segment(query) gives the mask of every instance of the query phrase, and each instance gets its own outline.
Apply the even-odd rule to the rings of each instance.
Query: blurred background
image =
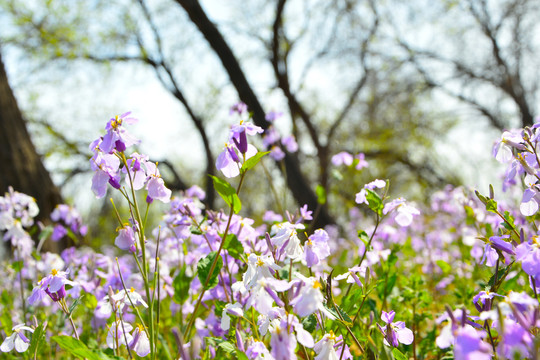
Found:
[[[228,112],[232,105],[242,100],[253,113],[253,122],[266,129],[264,138],[254,140],[259,149],[279,147],[285,158],[276,162],[269,157],[248,177],[242,195],[244,216],[260,217],[266,209],[294,211],[305,204],[316,214],[316,226],[342,222],[362,185],[376,178],[391,180],[391,195],[421,202],[446,185],[468,184],[486,194],[488,183],[498,183],[502,170],[491,157],[491,147],[505,129],[532,125],[538,112],[540,63],[540,3],[536,0],[355,0],[151,0],[53,0],[0,0],[0,192],[6,191],[8,184],[37,198],[44,219],[58,202],[69,202],[85,213],[95,214],[88,221],[98,223],[99,213],[108,213],[108,201],[96,200],[90,190],[89,143],[102,134],[109,117],[129,111],[141,121],[130,129],[142,142],[138,150],[158,162],[168,187],[179,192],[196,183],[207,192],[206,205],[218,209],[224,205],[214,193],[207,174],[217,174],[215,160],[227,139],[229,126],[239,120]],[[351,166],[334,164],[331,157],[343,151],[355,155],[362,153],[370,166],[357,170],[358,159]],[[291,152],[279,139],[293,134],[300,148]],[[282,114],[270,123],[266,118],[272,113]]]

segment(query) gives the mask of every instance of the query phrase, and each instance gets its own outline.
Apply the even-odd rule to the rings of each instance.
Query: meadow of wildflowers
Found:
[[[288,152],[297,148],[294,138],[265,133],[265,151],[256,148],[252,139],[264,129],[252,124],[244,104],[233,106],[233,121],[227,141],[215,164],[223,176],[213,178],[214,186],[227,206],[225,210],[206,209],[202,203],[205,194],[197,185],[182,193],[171,193],[161,177],[157,164],[131,149],[141,141],[129,133],[137,121],[129,112],[109,119],[104,134],[91,143],[92,192],[102,199],[110,188],[122,195],[126,206],[112,206],[119,226],[102,249],[71,247],[58,254],[41,251],[44,242],[86,235],[88,230],[76,209],[62,204],[52,213],[50,226],[33,221],[39,211],[33,198],[12,189],[0,199],[0,230],[12,253],[2,265],[0,304],[1,358],[48,359],[317,359],[537,359],[539,347],[540,236],[536,222],[540,201],[540,166],[539,151],[540,125],[504,132],[492,151],[495,159],[507,165],[503,189],[484,193],[472,189],[447,187],[432,195],[430,204],[422,206],[388,196],[390,181],[376,178],[357,192],[346,223],[321,229],[310,228],[314,210],[304,207],[281,214],[270,208],[258,223],[242,211],[242,187],[244,180],[266,155],[279,161],[283,154],[279,141]],[[334,166],[362,168],[370,165],[362,154],[338,153],[331,159]],[[146,221],[155,201],[168,204],[158,228],[148,229]]]

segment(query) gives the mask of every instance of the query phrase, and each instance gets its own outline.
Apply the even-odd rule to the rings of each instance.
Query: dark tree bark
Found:
[[[57,204],[62,203],[62,198],[58,189],[53,182],[34,146],[27,130],[26,125],[8,81],[2,58],[0,53],[0,192],[2,196],[11,185],[15,190],[33,196],[36,200],[40,210],[37,220],[46,220]]]
[[[177,3],[183,7],[192,21],[203,35],[219,58],[239,96],[240,100],[245,103],[253,114],[253,122],[264,129],[268,128],[269,124],[265,119],[265,114],[261,104],[257,96],[251,87],[245,75],[231,49],[214,23],[212,23],[200,5],[198,0],[176,0]],[[301,171],[298,159],[294,155],[284,151],[286,155],[283,161],[285,165],[287,184],[299,206],[307,204],[309,208],[314,210],[320,208],[314,221],[313,227],[322,227],[336,222],[328,212],[326,206],[320,206],[317,201],[317,197],[307,180]]]

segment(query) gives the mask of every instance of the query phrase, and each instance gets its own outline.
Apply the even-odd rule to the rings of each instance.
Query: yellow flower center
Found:
[[[258,259],[256,264],[258,264],[256,265],[260,267],[264,266],[264,262],[262,261],[260,257],[257,257],[257,259]]]
[[[51,272],[52,275],[55,276],[59,273],[58,272],[57,270],[53,268]]]
[[[329,334],[328,339],[329,340],[335,341],[336,339],[336,337],[333,331],[331,330],[330,329],[328,336]]]
[[[120,116],[118,115],[116,115],[115,118],[115,120],[111,121],[111,126],[114,130],[115,129],[120,126],[121,126],[122,122],[122,119],[118,117]]]
[[[318,288],[322,288],[322,287],[321,283],[317,280],[315,280],[313,284],[313,288],[317,289]]]

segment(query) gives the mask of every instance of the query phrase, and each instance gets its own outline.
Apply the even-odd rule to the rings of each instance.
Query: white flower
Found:
[[[336,341],[336,337],[334,333],[330,329],[330,333],[325,334],[321,340],[314,345],[314,349],[317,354],[317,356],[313,359],[318,360],[338,360],[339,357],[334,348],[335,343]]]
[[[244,313],[243,312],[242,305],[239,303],[235,303],[233,304],[227,303],[222,311],[221,326],[221,328],[226,331],[230,328],[230,319],[229,314],[242,317]]]
[[[270,269],[274,270],[278,270],[281,268],[275,264],[273,259],[271,255],[264,255],[258,256],[254,254],[250,254],[248,258],[248,267],[247,271],[243,275],[243,283],[246,289],[249,290],[256,284],[258,280],[266,278],[271,278],[273,277],[272,273]]]
[[[300,289],[297,296],[289,302],[293,305],[295,313],[302,317],[308,316],[318,310],[326,314],[331,319],[336,318],[325,308],[323,303],[324,297],[320,289],[322,286],[320,282],[313,277],[307,278],[302,275],[297,273],[296,276],[300,281],[299,283]]]
[[[112,349],[116,349],[117,345],[126,345],[132,343],[133,337],[129,332],[134,328],[128,323],[126,323],[120,320],[118,320],[109,327],[106,340],[107,346]]]
[[[10,336],[6,338],[0,346],[0,351],[5,352],[10,352],[14,347],[17,352],[21,353],[27,350],[30,344],[30,340],[20,331],[25,330],[29,331],[33,333],[35,331],[29,327],[24,324],[19,324],[12,328],[13,332]]]
[[[301,229],[305,227],[301,224],[292,224],[288,222],[277,224],[272,227],[272,233],[276,233],[271,239],[272,245],[276,246],[279,251],[279,253],[284,254],[288,257],[295,260],[301,257],[303,253],[299,238],[298,238],[296,229]]]

